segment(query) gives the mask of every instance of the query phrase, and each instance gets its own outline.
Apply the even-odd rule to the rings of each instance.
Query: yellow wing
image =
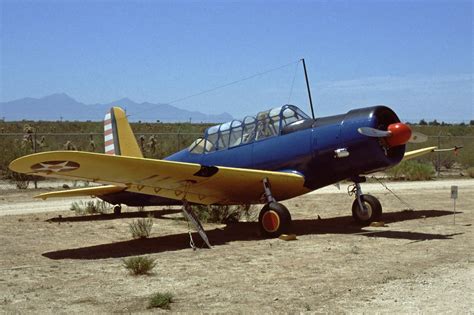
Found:
[[[403,161],[412,159],[429,153],[433,152],[438,148],[435,146],[431,147],[429,147],[415,150],[411,151],[405,152],[403,159]]]
[[[21,173],[38,175],[47,177],[77,179],[118,186],[128,191],[160,196],[177,200],[185,199],[191,202],[203,204],[221,204],[262,203],[263,187],[262,180],[267,177],[271,184],[273,196],[278,200],[283,200],[303,194],[309,191],[304,185],[304,177],[297,174],[237,168],[206,166],[190,163],[101,154],[95,153],[68,151],[54,151],[29,155],[15,160],[9,166],[11,170]]]
[[[61,191],[50,192],[37,195],[35,198],[40,198],[44,200],[48,198],[59,197],[66,197],[89,196],[99,196],[103,195],[122,191],[126,189],[125,187],[116,186],[112,185],[104,185],[106,186],[91,187],[72,189]]]

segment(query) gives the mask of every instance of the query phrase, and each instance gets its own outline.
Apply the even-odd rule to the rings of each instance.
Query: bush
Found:
[[[201,222],[214,223],[222,223],[226,224],[239,222],[243,217],[248,221],[254,221],[257,217],[256,213],[255,208],[250,205],[192,205],[191,209]]]
[[[155,260],[149,257],[145,256],[138,256],[136,257],[132,257],[127,259],[123,259],[123,262],[125,267],[131,274],[136,275],[143,275],[150,274],[151,270],[156,266]]]
[[[110,204],[104,201],[100,200],[95,200],[95,202],[91,200],[90,201],[84,202],[85,201],[73,202],[71,205],[70,210],[74,211],[77,215],[88,214],[104,214],[108,212],[111,208]]]
[[[18,189],[27,189],[29,185],[30,180],[32,179],[31,176],[15,172],[11,171],[10,170],[10,174],[7,176],[9,177],[11,182],[15,184]]]
[[[168,292],[164,293],[160,293],[158,292],[151,296],[149,303],[148,308],[156,308],[169,309],[169,304],[173,302],[172,298],[174,298],[172,294]]]
[[[146,218],[142,218],[135,220],[131,223],[129,224],[129,228],[133,238],[136,239],[149,237],[153,225],[153,221],[151,216]]]
[[[472,178],[474,178],[474,167],[471,167],[467,169],[467,171],[468,175]]]
[[[428,180],[432,179],[435,173],[434,168],[430,165],[425,163],[421,163],[416,161],[412,161],[408,160],[410,161],[405,161],[385,171],[386,173],[391,179],[400,180],[400,179],[413,181],[420,180]]]

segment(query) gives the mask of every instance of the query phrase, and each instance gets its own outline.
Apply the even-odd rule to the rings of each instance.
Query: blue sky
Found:
[[[431,119],[454,121],[474,119],[473,100],[473,6],[472,1],[246,1],[18,1],[1,0],[1,53],[0,102],[26,97],[40,97],[63,91],[84,104],[104,103],[126,97],[138,102],[168,102],[285,64],[293,64],[267,74],[210,93],[173,103],[177,107],[209,113],[228,112],[237,118],[289,102],[298,105],[309,112],[301,64],[294,63],[303,56],[307,63],[317,115],[337,114],[353,108],[382,104],[392,106],[404,120]]]

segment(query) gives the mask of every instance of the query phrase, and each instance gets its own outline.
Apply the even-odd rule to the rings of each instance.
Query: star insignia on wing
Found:
[[[71,161],[48,161],[46,162],[41,162],[36,164],[31,167],[34,171],[39,172],[54,173],[70,171],[74,170],[78,168],[79,168],[79,164]]]

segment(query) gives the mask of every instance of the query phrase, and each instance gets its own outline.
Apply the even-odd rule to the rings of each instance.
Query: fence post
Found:
[[[436,161],[437,168],[436,166],[437,172],[437,176],[439,179],[440,175],[440,169],[441,165],[440,158],[440,152],[437,152],[437,163]],[[438,149],[440,149],[441,143],[440,138],[441,140],[440,134],[439,132],[437,139],[438,137],[437,143]]]
[[[36,128],[34,128],[33,137],[33,147],[34,153],[37,153],[37,133]],[[39,188],[37,187],[37,183],[36,176],[34,180],[34,185],[35,189]]]
[[[177,146],[176,151],[179,151],[180,149],[180,130],[178,130],[177,141]]]

